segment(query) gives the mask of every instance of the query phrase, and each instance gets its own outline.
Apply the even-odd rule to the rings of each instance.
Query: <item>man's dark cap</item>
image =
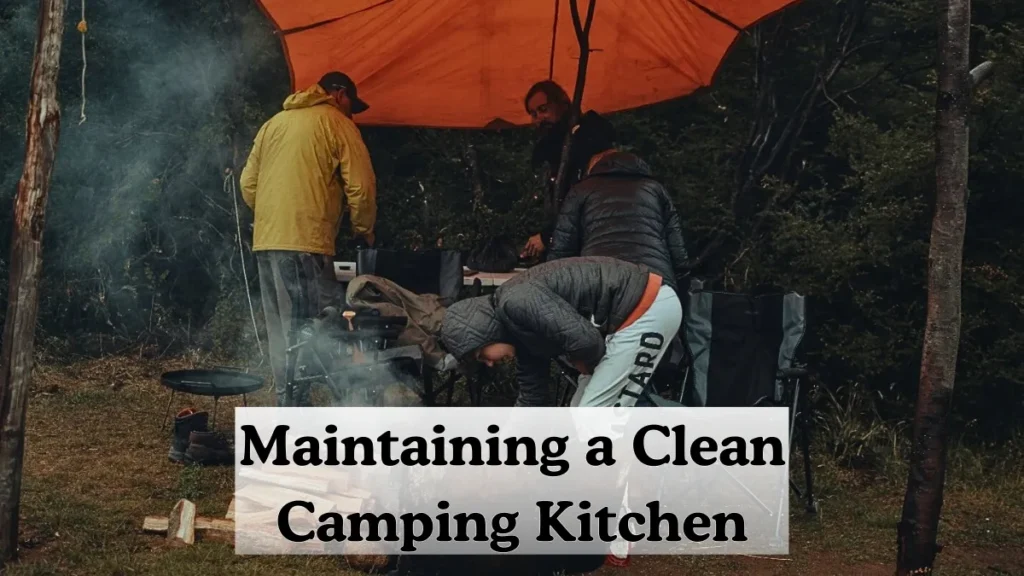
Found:
[[[337,71],[333,71],[324,75],[318,83],[324,90],[329,92],[344,89],[352,103],[352,114],[358,114],[367,110],[370,106],[358,97],[357,92],[357,88],[355,84],[348,75]]]

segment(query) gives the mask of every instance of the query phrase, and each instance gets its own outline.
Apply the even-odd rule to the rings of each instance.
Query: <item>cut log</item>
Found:
[[[196,517],[195,528],[200,531],[233,532],[235,529],[235,522],[232,520],[218,518]]]
[[[342,514],[348,514],[361,512],[363,507],[364,499],[343,495],[328,496],[336,505],[335,511]]]
[[[264,525],[273,527],[272,532],[279,535],[278,524],[278,518],[280,513],[280,509],[267,509],[259,511],[244,512],[245,526],[260,526]],[[294,529],[305,528],[314,528],[316,524],[314,518],[316,517],[305,514],[303,510],[293,511],[288,521]]]
[[[204,517],[195,517],[193,526],[195,531],[204,532],[204,531],[233,532],[235,529],[235,524],[233,520]],[[143,520],[143,531],[148,533],[161,534],[167,533],[170,522],[168,517],[148,516]]]
[[[195,504],[185,499],[181,499],[174,507],[168,519],[167,536],[167,540],[174,540],[182,542],[186,544],[193,544],[195,540],[195,531],[196,509]]]
[[[251,484],[235,491],[235,496],[266,508],[279,508],[288,501],[304,501],[312,503],[317,514],[334,511],[337,505],[333,502],[322,497],[297,491],[264,484]]]
[[[258,483],[284,487],[305,493],[320,494],[329,494],[331,490],[331,484],[329,480],[304,476],[283,475],[279,470],[273,473],[253,468],[242,468],[238,473],[239,477]]]
[[[334,491],[344,490],[349,486],[351,477],[350,473],[334,467],[320,466],[304,466],[288,465],[290,466],[273,467],[273,474],[292,476],[307,479],[316,479],[326,481],[330,483],[330,489]],[[264,473],[268,473],[267,467],[262,468],[248,468],[248,470],[260,471]]]
[[[236,499],[232,498],[231,502],[230,502],[226,513],[224,518],[233,520],[235,516],[235,500]]]
[[[340,491],[341,495],[362,500],[370,500],[372,497],[372,493],[366,490],[355,488],[350,488]]]
[[[143,532],[150,533],[166,534],[169,523],[167,517],[149,516],[144,519],[142,528]]]

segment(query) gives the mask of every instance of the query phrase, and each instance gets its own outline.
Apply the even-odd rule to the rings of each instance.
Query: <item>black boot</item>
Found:
[[[186,408],[177,414],[174,421],[173,435],[168,455],[170,462],[181,463],[185,462],[185,455],[190,443],[190,433],[197,431],[201,432],[207,430],[208,418],[208,412],[197,412],[192,408]]]
[[[185,454],[185,461],[191,464],[206,465],[234,465],[234,450],[227,438],[222,432],[193,431],[190,435],[189,444]]]

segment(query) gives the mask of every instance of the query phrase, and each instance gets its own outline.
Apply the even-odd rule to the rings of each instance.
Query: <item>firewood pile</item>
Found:
[[[243,469],[239,471],[239,479],[247,481],[235,494],[223,515],[209,516],[199,515],[196,504],[187,499],[179,499],[168,515],[148,516],[143,520],[142,529],[144,533],[164,536],[173,545],[193,545],[198,541],[214,541],[234,544],[236,540],[236,516],[244,514],[246,525],[266,527],[266,532],[247,532],[241,535],[253,542],[266,542],[266,553],[288,553],[288,545],[276,531],[279,506],[284,499],[313,502],[318,515],[324,512],[335,512],[345,515],[368,510],[373,502],[372,493],[349,486],[348,478],[342,473],[308,467],[300,470],[296,468],[294,475],[276,471],[272,474],[258,469]],[[374,542],[346,542],[344,558],[351,568],[366,571],[378,571],[388,566],[389,558]],[[304,526],[301,520],[295,518],[291,523],[296,530],[316,529],[313,525]],[[309,543],[304,543],[302,548],[308,552]]]

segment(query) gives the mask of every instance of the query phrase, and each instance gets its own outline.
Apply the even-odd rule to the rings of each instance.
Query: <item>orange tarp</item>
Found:
[[[520,125],[529,121],[522,99],[532,83],[551,77],[572,94],[580,54],[567,0],[257,0],[281,36],[295,90],[310,86],[326,71],[337,70],[350,74],[370,109],[357,117],[359,124],[475,128],[504,123]],[[606,113],[630,109],[686,95],[710,83],[723,58],[741,30],[796,0],[596,0],[583,108]],[[578,0],[583,21],[586,17],[588,0]]]

